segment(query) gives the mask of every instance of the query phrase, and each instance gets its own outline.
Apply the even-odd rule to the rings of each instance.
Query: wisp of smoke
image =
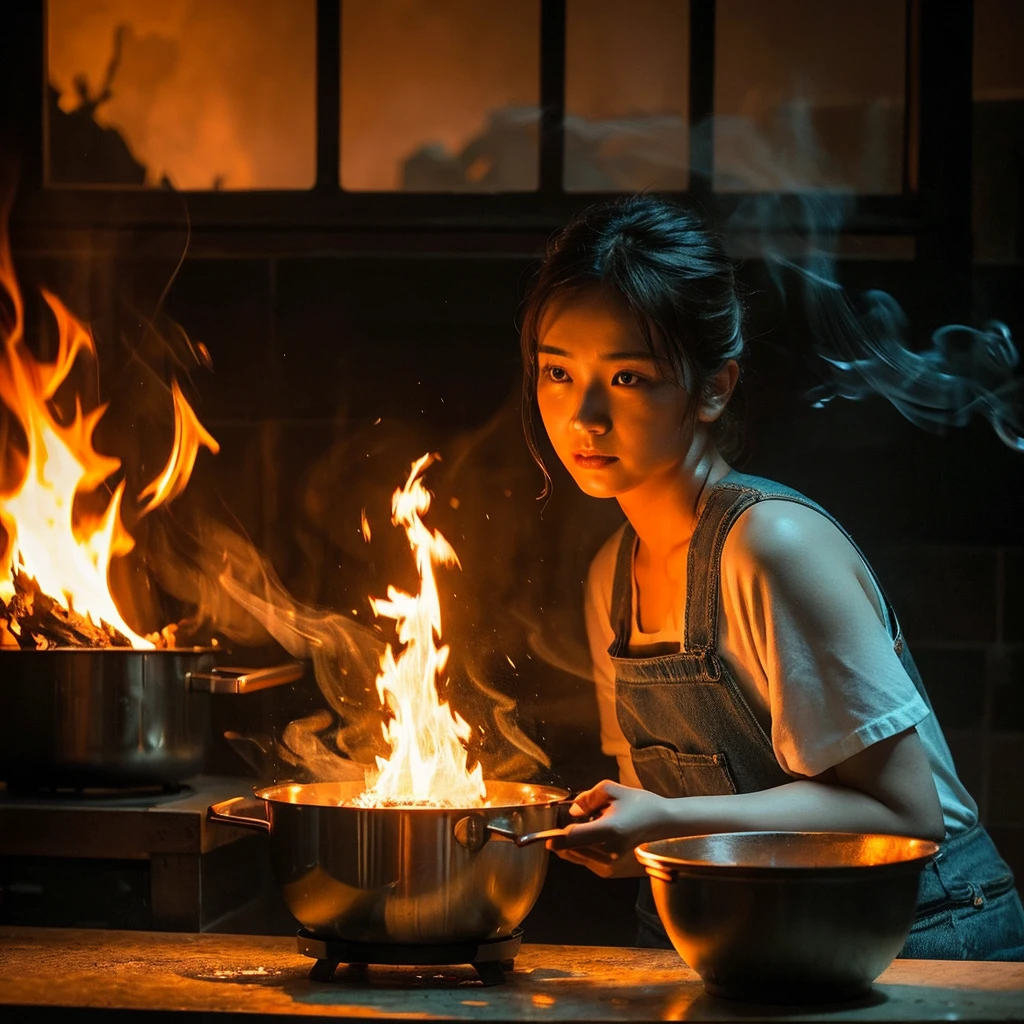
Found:
[[[712,139],[717,139],[716,153],[728,153],[727,166],[714,166],[716,183],[747,194],[727,220],[727,225],[754,238],[755,253],[762,258],[781,295],[787,296],[794,278],[799,284],[803,306],[814,336],[816,352],[825,365],[828,379],[808,396],[818,408],[836,397],[860,400],[875,394],[885,398],[914,425],[936,432],[965,425],[976,415],[987,419],[1002,442],[1016,451],[1024,451],[1024,388],[1016,372],[1021,358],[1006,324],[993,320],[979,328],[950,323],[933,332],[928,346],[917,352],[911,346],[907,315],[889,293],[874,289],[854,298],[839,282],[836,265],[836,238],[852,208],[853,198],[840,184],[826,191],[807,187],[807,182],[822,180],[820,152],[805,103],[787,106],[784,121],[776,126],[775,138],[789,134],[791,145],[769,144],[749,121],[720,117],[701,126],[695,151],[696,164],[710,170]]]

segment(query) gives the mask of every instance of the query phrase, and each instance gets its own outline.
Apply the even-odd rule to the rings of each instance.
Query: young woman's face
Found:
[[[556,299],[547,309],[539,329],[537,398],[543,423],[556,453],[583,492],[596,497],[617,497],[663,476],[667,478],[680,472],[693,442],[691,399],[663,359],[652,357],[634,317],[624,299],[614,293],[595,288]]]

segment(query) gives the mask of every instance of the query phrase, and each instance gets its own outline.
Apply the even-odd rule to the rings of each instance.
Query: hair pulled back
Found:
[[[694,211],[662,196],[643,192],[596,204],[580,212],[550,241],[544,259],[527,292],[522,309],[520,335],[523,366],[523,415],[528,447],[548,478],[537,444],[533,416],[537,383],[539,328],[551,301],[581,290],[602,286],[619,293],[632,311],[648,349],[655,355],[655,341],[660,339],[676,380],[693,395],[708,394],[714,376],[730,358],[739,360],[744,353],[743,308],[736,291],[734,269],[721,244]],[[726,454],[738,441],[735,420],[723,414],[715,424],[715,439]],[[697,402],[691,407],[695,418]]]

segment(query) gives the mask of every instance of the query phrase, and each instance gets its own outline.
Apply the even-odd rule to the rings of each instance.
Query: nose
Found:
[[[602,388],[596,383],[590,386],[585,390],[572,422],[573,430],[582,433],[596,435],[604,435],[611,427],[611,419],[607,401]]]

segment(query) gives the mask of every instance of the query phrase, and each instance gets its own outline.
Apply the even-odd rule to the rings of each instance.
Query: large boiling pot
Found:
[[[210,738],[210,695],[216,693],[248,693],[300,679],[304,668],[298,661],[255,670],[217,667],[213,657],[224,652],[216,648],[141,650],[118,648],[56,648],[44,650],[0,649],[0,779],[14,786],[69,787],[176,784],[202,770]]]
[[[503,782],[487,782],[488,807],[467,809],[425,807],[365,808],[344,805],[364,791],[361,781],[302,784],[285,783],[255,791],[255,800],[239,797],[210,807],[210,819],[269,832],[274,873],[285,902],[297,921],[317,936],[371,943],[439,943],[507,938],[530,911],[542,889],[549,853],[540,841],[558,832],[559,814],[571,800],[566,790],[545,786]]]

